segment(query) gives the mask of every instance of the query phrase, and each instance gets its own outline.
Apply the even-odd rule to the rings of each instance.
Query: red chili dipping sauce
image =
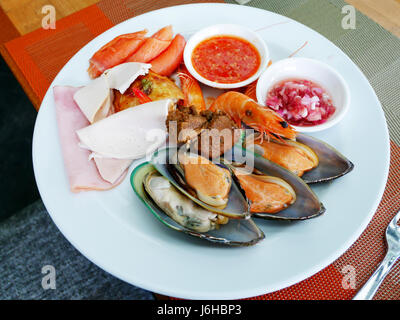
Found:
[[[192,63],[195,69],[200,75],[209,80],[220,83],[235,83],[243,81],[254,75],[257,71],[261,62],[261,58],[257,49],[249,42],[241,38],[227,35],[222,35],[209,38],[199,43],[192,52]]]
[[[281,115],[289,123],[296,126],[311,126],[324,123],[334,113],[336,109],[332,103],[330,96],[326,92],[326,91],[312,81],[300,79],[292,79],[290,80],[285,80],[275,85],[268,93],[266,101],[266,105]]]

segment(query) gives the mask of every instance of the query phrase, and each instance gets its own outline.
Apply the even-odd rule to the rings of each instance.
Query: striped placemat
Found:
[[[315,275],[291,287],[252,299],[350,299],[371,275],[385,254],[384,232],[388,223],[400,207],[400,103],[399,99],[400,85],[398,78],[400,71],[400,40],[357,11],[356,29],[344,30],[340,23],[343,16],[341,10],[346,3],[340,0],[252,0],[247,5],[265,9],[290,17],[314,29],[338,45],[363,71],[373,86],[382,104],[388,121],[391,137],[391,161],[389,177],[383,198],[373,219],[361,236],[345,254],[332,264]],[[111,0],[103,0],[98,3],[57,21],[57,27],[54,31],[40,29],[21,37],[16,37],[17,31],[8,25],[10,32],[1,42],[7,41],[0,49],[2,55],[9,65],[37,109],[52,80],[65,63],[82,47],[94,37],[116,24],[139,14],[164,7],[180,4],[202,2],[224,2],[218,1],[165,0],[140,1],[132,0],[115,1]],[[400,264],[397,264],[384,283],[376,296],[377,299],[400,299]],[[356,288],[352,289],[342,283],[349,266],[355,268],[356,276]],[[236,3],[232,0],[227,0],[228,3]]]

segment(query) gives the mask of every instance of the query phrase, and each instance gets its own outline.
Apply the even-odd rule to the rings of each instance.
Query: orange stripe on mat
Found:
[[[4,43],[20,36],[20,34],[11,21],[2,9],[0,6],[0,31],[1,29],[0,36],[0,44]]]
[[[66,62],[83,46],[92,39],[114,25],[102,12],[96,5],[93,5],[57,21],[55,30],[48,30],[40,29],[6,43],[5,46],[9,54],[12,58],[27,81],[35,96],[41,101],[45,94],[54,77]]]

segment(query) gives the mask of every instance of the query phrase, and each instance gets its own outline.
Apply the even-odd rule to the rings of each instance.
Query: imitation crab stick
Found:
[[[92,79],[97,77],[101,75],[104,71],[117,65],[123,62],[130,56],[144,43],[147,29],[133,33],[121,35],[115,38],[102,47],[94,54],[90,60],[90,65],[88,71],[89,75]]]
[[[156,58],[148,62],[152,65],[151,70],[161,75],[168,76],[172,74],[174,70],[178,67],[181,62],[183,58],[183,53],[186,42],[183,36],[179,34],[177,34],[172,41],[168,48]]]
[[[150,37],[145,40],[138,50],[131,55],[125,62],[140,62],[145,63],[155,58],[165,50],[167,49],[171,42],[173,38],[173,34],[172,25],[164,27]]]

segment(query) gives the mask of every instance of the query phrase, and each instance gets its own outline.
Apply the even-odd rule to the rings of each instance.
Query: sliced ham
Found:
[[[126,176],[127,170],[116,179],[115,183],[111,183],[102,179],[94,161],[89,159],[90,151],[79,147],[79,140],[76,131],[86,127],[90,124],[73,99],[74,95],[80,88],[65,86],[55,86],[53,90],[55,100],[57,121],[60,140],[64,162],[70,185],[71,192],[78,192],[86,190],[107,190],[112,188],[119,184]]]
[[[154,151],[164,143],[167,136],[165,123],[170,105],[172,100],[167,99],[147,103],[131,108],[125,109],[91,125],[76,131],[82,146],[92,151],[95,158],[135,159],[140,158]]]
[[[170,44],[172,40],[173,36],[173,30],[171,24],[161,29],[150,37],[146,39],[138,50],[129,57],[126,61],[129,62],[149,62],[163,52]]]
[[[73,96],[75,101],[78,105],[82,112],[86,117],[90,123],[100,120],[104,118],[110,113],[110,109],[112,105],[113,98],[112,97],[112,90],[110,90],[108,82],[105,77],[99,77],[92,81],[87,85],[77,90]]]
[[[129,158],[128,160],[122,159],[98,158],[94,158],[95,163],[102,178],[107,181],[111,183],[115,183],[127,169],[128,169],[132,162]]]

